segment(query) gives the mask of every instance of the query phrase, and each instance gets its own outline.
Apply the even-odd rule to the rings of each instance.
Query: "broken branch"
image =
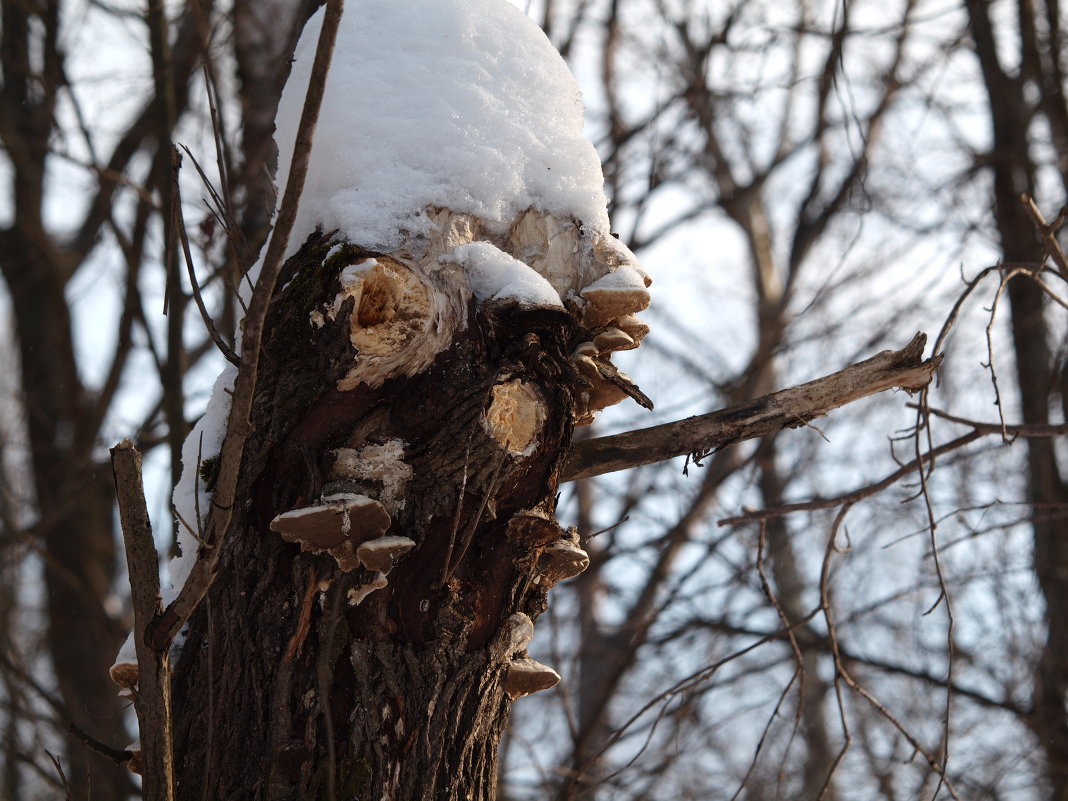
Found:
[[[1028,194],[1023,194],[1020,199],[1033,223],[1047,253],[1055,262],[1060,273],[1064,278],[1068,279],[1068,259],[1057,238],[1057,234],[1066,217],[1066,209],[1062,209],[1052,223],[1047,222],[1044,216],[1033,199]]]
[[[175,788],[172,737],[172,719],[168,646],[158,650],[148,643],[146,635],[149,625],[160,611],[161,605],[157,555],[143,489],[140,453],[127,438],[110,451],[130,580],[134,617],[134,640],[138,664],[138,688],[135,704],[141,735],[141,747],[145,762],[144,787],[146,801],[173,801]]]
[[[927,335],[920,333],[904,348],[897,351],[884,351],[866,360],[819,379],[715,412],[653,427],[575,443],[562,471],[562,481],[572,481],[662,461],[686,454],[702,456],[729,445],[806,424],[838,407],[891,388],[901,388],[911,392],[921,389],[929,383],[942,358],[940,354],[926,360],[921,359]]]

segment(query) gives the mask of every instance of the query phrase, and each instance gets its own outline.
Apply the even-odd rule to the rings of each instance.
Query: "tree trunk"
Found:
[[[1068,535],[1063,515],[1056,512],[1068,505],[1068,487],[1058,468],[1052,438],[1027,439],[1027,493],[1032,504],[1035,573],[1046,604],[1047,639],[1034,671],[1033,713],[1028,722],[1044,752],[1053,801],[1065,801],[1068,796],[1068,624],[1064,611],[1068,598]],[[1036,169],[1028,136],[1035,118],[1024,97],[1024,81],[1011,78],[1002,67],[986,5],[972,0],[967,4],[972,32],[989,100],[993,133],[994,214],[1005,262],[1039,264],[1046,258],[1021,199],[1021,194],[1035,195]],[[1046,424],[1050,421],[1049,412],[1055,389],[1055,366],[1049,343],[1053,340],[1045,315],[1044,291],[1023,276],[1012,280],[1007,289],[1012,316],[1011,328],[1016,364],[1016,379],[1024,424]],[[1029,5],[1020,4],[1020,19],[1025,19],[1034,12]]]
[[[575,367],[571,351],[597,333],[579,323],[581,305],[528,307],[511,300],[473,303],[462,268],[437,257],[476,235],[477,222],[443,212],[438,219],[440,236],[390,255],[370,253],[318,233],[286,264],[269,315],[235,516],[212,589],[193,618],[175,667],[176,765],[179,799],[389,798],[493,798],[499,745],[513,697],[555,684],[556,673],[526,658],[525,647],[552,583],[583,568],[585,555],[554,519],[558,475],[577,417],[588,413],[590,384]],[[373,541],[387,550],[402,541],[381,534],[415,543],[392,569],[359,545]],[[212,461],[200,470],[210,483]]]

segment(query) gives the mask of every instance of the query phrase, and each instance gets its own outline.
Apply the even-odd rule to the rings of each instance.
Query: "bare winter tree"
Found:
[[[757,448],[716,453],[697,487],[687,491],[674,474],[641,473],[625,482],[577,487],[570,509],[584,536],[630,518],[593,542],[592,568],[575,581],[575,601],[557,617],[559,659],[574,654],[564,709],[547,702],[542,714],[558,721],[562,745],[547,758],[516,729],[509,750],[517,797],[532,779],[528,764],[569,766],[562,779],[551,774],[533,786],[567,797],[649,797],[669,786],[681,797],[834,797],[841,786],[889,798],[943,795],[1042,797],[1056,791],[1057,758],[1035,761],[1031,730],[1042,706],[1026,700],[1039,629],[1022,623],[1038,603],[1025,583],[1028,517],[1017,514],[1029,491],[1017,482],[1014,449],[1004,448],[994,473],[986,469],[983,437],[1025,438],[1051,456],[1064,427],[1047,417],[1020,425],[1019,397],[1002,367],[999,384],[1006,428],[991,424],[976,395],[997,399],[997,387],[975,391],[975,377],[958,378],[970,354],[958,349],[945,379],[960,416],[940,414],[929,431],[858,468],[834,440],[860,441],[861,428],[821,426],[831,440],[767,437]],[[918,246],[917,234],[943,236],[952,254],[984,224],[972,184],[991,144],[958,131],[968,112],[955,79],[972,88],[977,73],[967,10],[906,3],[874,20],[846,5],[815,8],[743,4],[711,17],[691,8],[619,3],[600,10],[546,8],[546,26],[566,51],[591,27],[608,26],[608,35],[597,38],[602,124],[608,163],[617,219],[634,221],[629,243],[640,250],[705,217],[723,215],[738,234],[751,291],[753,333],[742,341],[751,361],[724,355],[735,332],[710,320],[659,346],[668,360],[644,385],[670,386],[679,371],[703,376],[710,394],[743,387],[753,377],[790,369],[814,342],[826,352],[877,339],[917,308],[955,310],[935,350],[980,301],[996,300],[1000,272],[991,268],[958,289],[902,262]],[[1047,341],[1063,339],[1055,231],[1028,212],[1018,189],[1004,199],[1021,223],[1013,240],[1032,249],[1013,277],[1047,298]],[[938,459],[940,468],[900,497],[913,505],[887,508],[877,494]],[[977,351],[974,363],[1010,362],[998,337],[1006,318],[994,302],[990,348]],[[642,84],[659,90],[642,104],[619,87],[643,76],[639,65],[652,65]],[[739,497],[763,508],[709,526],[718,509],[737,510]],[[1029,29],[1049,32],[1061,27],[1055,11]],[[1057,519],[1060,503],[1048,499],[1038,520]],[[719,736],[716,720],[746,719]],[[703,274],[714,257],[703,250],[696,259]],[[933,702],[948,722],[931,727]],[[878,297],[856,289],[863,284],[884,286]],[[846,318],[830,310],[844,302],[854,307]],[[947,155],[946,141],[964,144],[958,156]],[[909,548],[927,528],[928,548]],[[1056,384],[1019,377],[1031,389]],[[1038,284],[1047,252],[1054,266]],[[1049,65],[1052,43],[1036,45]],[[1037,664],[1055,664],[1059,646]],[[944,310],[921,325],[939,327]],[[1041,207],[1055,210],[1062,201],[1052,196]],[[988,736],[991,719],[1006,736]],[[667,252],[692,259],[684,245]],[[753,732],[738,745],[737,730]]]

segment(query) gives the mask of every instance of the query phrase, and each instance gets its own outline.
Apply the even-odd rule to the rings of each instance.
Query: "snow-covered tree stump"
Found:
[[[497,749],[513,700],[554,685],[560,676],[525,652],[553,585],[584,570],[589,562],[574,532],[561,529],[554,516],[559,476],[576,426],[627,396],[648,407],[652,402],[611,362],[613,352],[636,347],[648,329],[635,315],[649,304],[648,280],[631,253],[610,234],[597,156],[582,134],[581,104],[569,71],[535,24],[503,0],[417,0],[397,5],[355,0],[343,17],[294,233],[297,244],[275,282],[252,366],[246,342],[238,380],[232,368],[220,378],[207,413],[187,440],[175,505],[184,527],[184,557],[173,565],[165,601],[194,582],[208,588],[173,653],[174,770],[177,799],[493,798],[497,781]],[[279,113],[280,175],[286,175],[320,18],[309,23]],[[184,618],[171,605],[140,637],[158,651]],[[112,673],[133,692],[139,668],[128,646]],[[227,472],[225,437],[243,437],[239,470]],[[236,410],[249,375],[256,376],[248,420]]]
[[[546,213],[526,212],[505,235],[491,235],[470,215],[436,210],[432,234],[385,255],[318,232],[286,264],[266,325],[260,377],[235,513],[239,519],[206,602],[194,617],[174,673],[178,797],[324,798],[331,783],[343,798],[490,798],[496,782],[496,751],[512,698],[556,684],[556,672],[527,658],[525,649],[552,585],[586,566],[578,542],[554,520],[558,475],[575,427],[600,406],[639,392],[609,362],[612,350],[635,345],[642,328],[629,317],[649,302],[643,280],[621,247]],[[212,461],[200,469],[211,490]]]

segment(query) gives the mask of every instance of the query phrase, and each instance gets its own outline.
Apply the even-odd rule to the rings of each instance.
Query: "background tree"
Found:
[[[1057,436],[1063,436],[1063,313],[1053,297],[1060,278],[1033,273],[1047,252],[1017,195],[1028,191],[1050,219],[1063,201],[1058,122],[1061,22],[1056,4],[737,4],[712,11],[686,5],[623,0],[530,6],[583,80],[620,232],[657,279],[652,336],[630,372],[652,393],[664,420],[714,408],[823,373],[941,325],[962,288],[957,279],[1003,256],[1009,266],[1031,265],[1005,286],[1013,317],[997,306],[987,352],[982,309],[1008,272],[991,271],[971,290],[949,344],[940,403],[960,417],[990,422],[992,392],[972,365],[994,363],[1007,434],[1033,434],[1010,449],[997,442],[1001,427],[981,428],[940,418],[894,450],[905,466],[933,446],[942,453],[919,498],[916,484],[876,496],[854,491],[901,472],[881,435],[916,423],[899,396],[859,406],[811,429],[719,452],[683,478],[677,464],[565,486],[561,514],[584,538],[627,517],[626,523],[588,540],[592,567],[558,596],[539,624],[534,656],[561,670],[561,689],[518,704],[506,746],[502,793],[511,796],[728,797],[741,786],[749,797],[873,794],[889,798],[947,794],[941,764],[961,797],[1058,797],[1063,692],[1056,621],[1055,536],[1065,501],[1057,489]],[[222,158],[209,141],[192,149],[218,191],[216,210],[248,240],[231,243],[195,199],[207,193],[185,164],[182,187],[194,251],[216,270],[199,278],[224,339],[232,329],[222,284],[250,262],[265,232],[267,140],[287,53],[307,12],[286,4],[234,4],[232,12],[190,3],[169,19],[91,4],[88,8],[4,4],[2,134],[12,199],[0,250],[19,358],[12,358],[4,444],[3,616],[4,791],[10,798],[37,797],[57,775],[45,755],[73,723],[114,748],[127,738],[104,674],[126,620],[117,623],[114,532],[103,449],[134,428],[151,458],[177,466],[180,442],[203,403],[204,358],[218,363],[174,267],[178,249],[170,208],[171,138],[197,143],[212,117],[203,84],[214,85]],[[137,108],[103,107],[82,53],[97,25],[151,44]],[[88,275],[115,285],[114,359],[79,351]],[[76,796],[113,797],[129,791],[126,775],[74,740],[61,760]],[[807,507],[713,526],[716,518],[813,499]],[[647,424],[622,412],[599,425],[620,429]],[[167,273],[169,317],[163,326],[155,318]],[[695,285],[719,299],[714,318],[699,298]],[[112,632],[76,646],[87,625]],[[849,690],[858,681],[883,707]],[[536,733],[561,731],[554,748]],[[183,367],[192,396],[181,404]],[[93,188],[72,198],[71,180]]]

